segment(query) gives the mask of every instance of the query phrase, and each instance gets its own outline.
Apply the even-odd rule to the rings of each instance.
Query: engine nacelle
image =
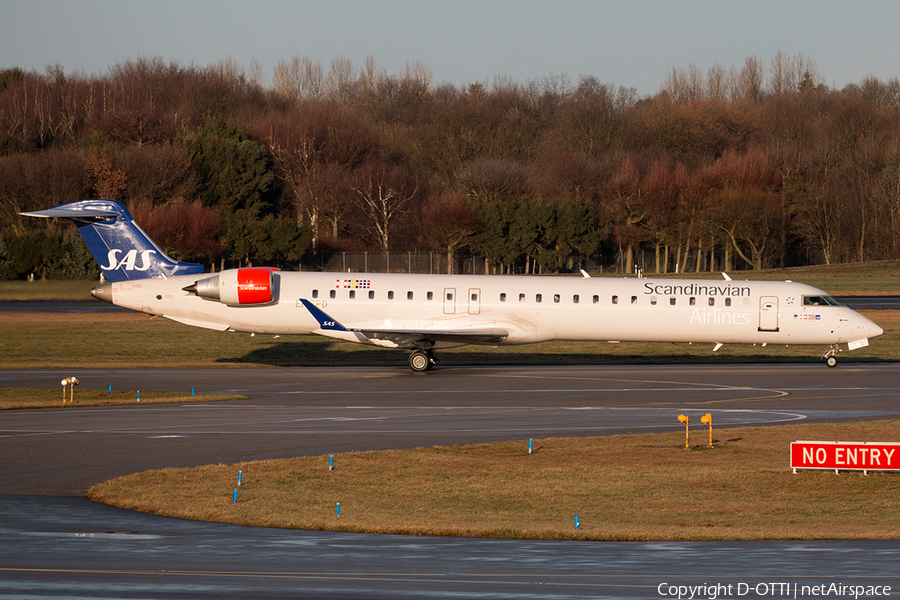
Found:
[[[216,275],[197,281],[192,285],[183,289],[200,297],[218,301],[229,306],[238,306],[267,304],[275,301],[275,292],[274,273],[277,269],[260,267],[225,270]]]

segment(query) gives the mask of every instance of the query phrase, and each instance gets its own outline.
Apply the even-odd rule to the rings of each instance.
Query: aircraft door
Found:
[[[476,315],[480,314],[480,305],[481,301],[480,294],[480,289],[469,289],[468,313],[472,315]]]
[[[444,314],[455,314],[455,288],[444,288]]]
[[[779,331],[778,308],[778,297],[764,296],[760,298],[759,325],[758,330],[761,331],[775,332]]]

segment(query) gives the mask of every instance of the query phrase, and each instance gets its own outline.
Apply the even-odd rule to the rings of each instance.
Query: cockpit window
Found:
[[[842,306],[842,304],[834,298],[830,296],[803,296],[803,306]]]

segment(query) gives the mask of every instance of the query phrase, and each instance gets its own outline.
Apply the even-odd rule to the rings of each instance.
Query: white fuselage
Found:
[[[490,328],[508,332],[504,340],[490,345],[526,344],[556,339],[567,340],[690,342],[757,344],[838,344],[867,339],[882,334],[880,326],[845,306],[818,302],[828,294],[802,283],[757,281],[501,276],[279,272],[275,274],[275,301],[263,305],[231,306],[182,290],[207,275],[193,275],[108,284],[105,298],[113,304],[212,329],[275,334],[320,334],[363,343],[405,347],[397,343],[371,339],[350,330],[374,329],[395,331],[414,330],[466,331]],[[326,331],[301,302],[306,299],[348,330]],[[434,343],[435,348],[463,345],[452,341]]]

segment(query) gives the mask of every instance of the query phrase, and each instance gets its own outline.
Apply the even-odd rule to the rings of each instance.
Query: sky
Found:
[[[673,68],[687,70],[692,63],[705,72],[713,64],[741,67],[748,56],[756,56],[766,67],[779,51],[790,57],[801,54],[815,62],[827,86],[840,88],[873,75],[885,80],[900,76],[900,3],[895,0],[758,0],[741,2],[726,0],[319,0],[0,0],[0,69],[15,67],[43,73],[48,65],[61,65],[67,73],[105,75],[110,66],[143,56],[203,66],[230,58],[247,68],[254,59],[260,63],[269,82],[276,62],[301,55],[322,63],[326,70],[334,57],[347,57],[359,69],[370,55],[388,74],[400,73],[408,63],[420,62],[432,71],[432,83],[462,86],[477,82],[489,85],[499,76],[522,84],[551,75],[566,74],[573,83],[582,75],[592,75],[604,83],[636,89],[640,96],[656,94]]]

